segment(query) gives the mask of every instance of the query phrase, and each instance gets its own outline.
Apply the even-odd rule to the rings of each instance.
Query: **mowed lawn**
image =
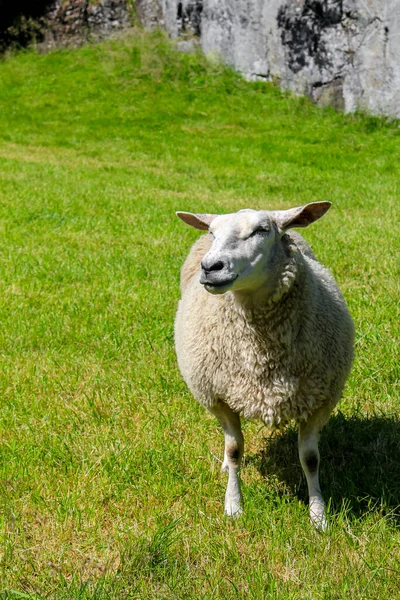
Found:
[[[6,599],[164,599],[395,600],[400,590],[400,397],[399,389],[400,271],[400,124],[320,109],[264,83],[245,83],[239,76],[199,56],[179,55],[162,35],[133,32],[121,40],[43,55],[28,51],[0,62],[0,421],[0,512],[1,516],[0,597]],[[328,214],[304,233],[320,260],[332,270],[345,295],[357,327],[356,359],[344,396],[323,434],[321,483],[330,507],[330,530],[321,535],[309,525],[305,485],[297,455],[295,426],[274,434],[258,423],[245,423],[246,458],[242,474],[246,514],[235,522],[222,517],[226,475],[219,471],[224,439],[218,425],[191,397],[178,372],[173,345],[173,321],[179,294],[179,269],[197,234],[174,217],[175,210],[229,212],[244,208],[286,208],[321,199],[334,203]]]

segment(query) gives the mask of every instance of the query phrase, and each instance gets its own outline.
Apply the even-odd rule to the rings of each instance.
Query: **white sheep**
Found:
[[[240,416],[261,420],[270,427],[279,427],[291,420],[299,423],[299,457],[307,480],[311,521],[318,527],[326,528],[325,506],[319,483],[319,434],[340,397],[352,364],[354,331],[353,323],[343,298],[331,274],[319,263],[303,238],[296,232],[286,233],[291,227],[305,227],[322,216],[330,207],[330,202],[318,202],[287,210],[273,211],[241,210],[237,213],[223,215],[176,213],[184,222],[200,230],[209,230],[209,235],[201,236],[193,246],[181,270],[181,296],[175,322],[175,344],[180,370],[194,397],[219,420],[225,435],[223,470],[229,473],[224,512],[232,517],[242,512],[242,498],[238,474],[244,450],[244,439],[241,431]]]

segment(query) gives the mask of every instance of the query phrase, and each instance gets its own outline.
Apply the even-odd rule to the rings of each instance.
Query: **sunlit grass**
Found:
[[[0,314],[1,418],[0,475],[1,531],[0,588],[3,598],[148,598],[394,599],[399,593],[400,424],[397,418],[399,407],[399,155],[400,129],[396,123],[324,111],[265,84],[249,84],[217,64],[207,64],[203,57],[179,55],[161,35],[136,32],[123,40],[45,55],[23,53],[0,63]],[[174,210],[231,211],[246,207],[282,208],[320,199],[334,203],[329,215],[305,232],[317,255],[333,271],[346,296],[357,327],[356,359],[345,395],[322,440],[322,485],[331,505],[331,528],[325,536],[314,531],[308,523],[305,488],[297,455],[293,428],[272,436],[257,423],[245,423],[246,455],[243,480],[246,514],[234,523],[222,517],[225,478],[215,457],[222,457],[222,435],[216,422],[190,398],[177,369],[173,347],[173,320],[179,293],[179,267],[197,234],[175,219]]]

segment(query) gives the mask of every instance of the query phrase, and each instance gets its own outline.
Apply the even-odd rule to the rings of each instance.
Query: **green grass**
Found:
[[[1,402],[0,483],[0,598],[115,599],[317,599],[392,600],[398,596],[400,570],[399,274],[400,130],[398,124],[361,116],[344,116],[281,93],[271,85],[247,83],[218,64],[207,64],[203,57],[179,55],[160,34],[133,33],[125,39],[51,54],[21,53],[0,63],[0,374]],[[295,428],[272,435],[258,423],[245,423],[246,461],[242,474],[246,510],[243,518],[233,522],[222,517],[225,477],[215,456],[222,457],[223,437],[216,422],[191,398],[177,370],[173,346],[173,320],[179,293],[179,269],[196,234],[175,218],[174,210],[229,212],[245,207],[282,208],[328,198],[334,205],[327,216],[304,233],[319,257],[333,271],[346,297],[357,327],[356,360],[344,397],[325,431],[321,445],[323,491],[330,501],[331,529],[322,536],[309,526],[304,482],[297,457]]]

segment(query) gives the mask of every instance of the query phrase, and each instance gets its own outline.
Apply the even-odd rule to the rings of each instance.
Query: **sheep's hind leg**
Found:
[[[244,449],[244,442],[239,415],[235,413],[224,403],[220,403],[208,409],[217,418],[220,423],[224,433],[225,439],[224,459],[222,469],[228,473],[228,483],[225,498],[225,512],[228,516],[237,517],[243,512],[242,505],[242,496],[240,486],[239,472]]]
[[[299,430],[299,455],[301,464],[307,480],[309,496],[309,506],[311,522],[319,529],[326,530],[327,526],[327,521],[325,511],[325,505],[323,497],[321,493],[319,481],[319,473],[320,457],[318,445],[321,430],[329,418],[330,410],[326,407],[322,407],[313,414],[306,422],[300,423]]]

